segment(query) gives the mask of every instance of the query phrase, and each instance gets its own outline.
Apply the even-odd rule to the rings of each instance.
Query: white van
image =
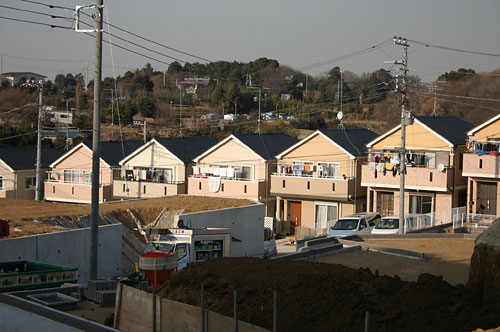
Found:
[[[358,213],[338,219],[336,223],[332,226],[328,232],[328,237],[335,237],[339,238],[353,235],[357,235],[370,234],[372,230],[379,221],[381,219],[381,215],[378,213],[370,213],[365,212],[361,213]]]

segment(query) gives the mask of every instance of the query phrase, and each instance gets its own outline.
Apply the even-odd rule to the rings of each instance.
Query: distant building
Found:
[[[2,82],[6,80],[9,84],[9,85],[13,86],[17,85],[21,83],[37,83],[42,80],[42,83],[45,83],[46,76],[30,72],[8,72],[6,73],[2,73],[0,77],[1,77]]]
[[[86,139],[87,135],[83,133],[77,128],[56,128],[50,129],[42,130],[42,135],[44,140],[51,140],[55,144],[58,135],[63,135],[62,136],[67,142],[70,147],[74,146],[80,143]]]
[[[75,112],[76,111],[67,111],[59,110],[55,107],[51,106],[44,106],[44,108],[43,108],[46,121],[56,124],[72,125]]]

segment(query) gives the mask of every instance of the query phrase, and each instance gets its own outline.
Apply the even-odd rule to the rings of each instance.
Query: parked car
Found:
[[[381,219],[381,215],[378,213],[370,213],[365,212],[361,213],[358,213],[338,219],[336,223],[332,226],[328,232],[328,237],[344,237],[354,235],[370,234],[372,230],[379,221]]]
[[[383,217],[372,230],[371,234],[400,234],[399,227],[399,215],[394,215],[392,216]],[[407,231],[410,230],[425,228],[425,225],[430,225],[430,216],[423,214],[405,214],[405,219],[406,221],[405,226]]]

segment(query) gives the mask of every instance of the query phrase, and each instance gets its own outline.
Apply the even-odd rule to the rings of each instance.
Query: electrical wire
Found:
[[[298,68],[300,70],[309,70],[317,67],[321,67],[335,62],[339,62],[370,52],[382,47],[392,44],[392,38],[391,38],[375,45],[364,49],[347,54],[342,56],[327,60]]]
[[[56,19],[56,18],[61,19],[71,20],[74,18],[70,17],[69,17],[54,15],[44,13],[30,10],[18,8],[2,5],[0,5],[0,7],[12,10],[18,11],[31,13],[39,15],[51,17],[51,18]]]
[[[142,36],[130,31],[120,27],[113,25],[108,22],[103,21],[103,24],[107,24],[116,29],[129,34],[133,36],[144,40],[154,44],[179,53],[201,60],[208,62],[214,62],[209,59],[192,54],[169,46],[155,41],[149,38]],[[39,5],[46,6],[50,8],[70,10],[74,12],[74,8],[64,7],[55,5],[51,5],[35,1],[29,0],[19,0],[19,1],[37,4]],[[89,18],[93,16],[84,12],[80,12]]]
[[[483,55],[487,56],[500,57],[500,54],[491,53],[475,51],[466,50],[448,47],[444,46],[436,45],[419,41],[408,39],[408,41],[427,47],[431,47],[450,51],[473,54]]]
[[[456,98],[470,99],[472,100],[487,101],[496,102],[500,102],[500,99],[487,98],[479,97],[462,96],[458,95],[452,95],[435,93],[433,94],[421,92],[419,92],[419,94],[437,96],[451,97]]]
[[[14,21],[21,22],[38,25],[47,26],[51,27],[52,28],[56,28],[72,30],[74,28],[70,27],[62,26],[45,23],[33,21],[26,20],[13,18],[8,17],[0,16],[0,19],[4,19]]]

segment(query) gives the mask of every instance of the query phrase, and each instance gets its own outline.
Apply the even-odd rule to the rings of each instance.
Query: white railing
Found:
[[[331,176],[319,176],[315,174],[310,175],[306,174],[283,173],[274,172],[276,173],[272,173],[273,176],[290,177],[298,178],[319,179],[340,180],[349,180],[355,178],[353,177]]]
[[[445,210],[424,214],[413,214],[405,215],[405,232],[411,232],[447,224],[452,224],[456,220],[463,218],[464,215],[466,215],[466,207],[460,207],[449,210]]]
[[[469,213],[458,216],[453,221],[453,228],[473,227],[477,228],[482,227],[489,227],[493,221],[499,218],[499,216],[495,215]]]

